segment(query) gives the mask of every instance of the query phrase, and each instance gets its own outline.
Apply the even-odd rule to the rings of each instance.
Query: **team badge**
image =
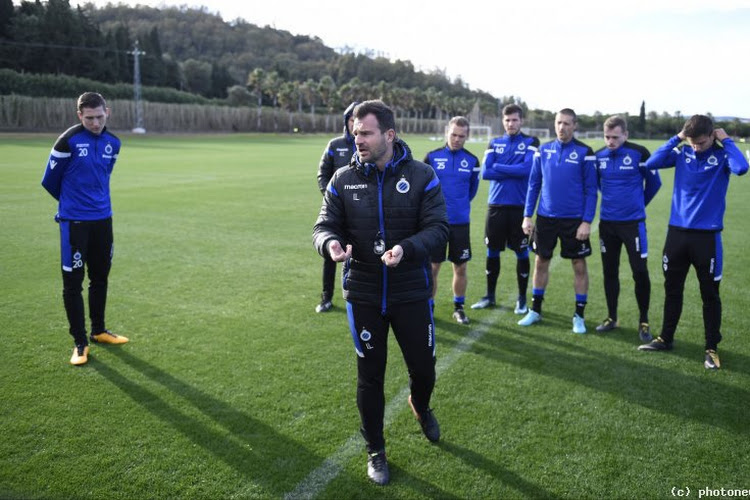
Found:
[[[398,181],[396,185],[396,189],[399,193],[404,194],[410,191],[410,183],[404,178],[403,178]]]
[[[105,147],[105,152],[107,155],[111,155],[113,151],[112,145],[108,143]]]
[[[573,151],[569,156],[569,159],[573,160],[577,160],[578,159],[578,155],[577,152]]]
[[[460,167],[467,168],[468,166],[468,161],[465,159],[463,159],[460,164],[462,166]]]
[[[526,147],[527,146],[523,143],[520,143],[517,148],[519,151],[523,151]]]
[[[718,159],[713,155],[712,155],[707,159],[707,163],[712,166],[714,166],[718,165]]]
[[[627,156],[623,159],[623,165],[630,165],[632,164],[632,160],[630,156],[629,155],[625,155]]]
[[[367,342],[371,340],[371,333],[367,330],[364,328],[363,328],[360,334],[360,337],[362,341]]]

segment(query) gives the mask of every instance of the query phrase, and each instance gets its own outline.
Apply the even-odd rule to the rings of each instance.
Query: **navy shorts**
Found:
[[[577,230],[582,221],[579,219],[551,218],[542,216],[537,216],[533,240],[532,250],[541,257],[548,259],[552,258],[558,239],[560,240],[561,246],[561,257],[568,259],[577,259],[591,256],[592,250],[589,238],[582,241],[576,239]]]
[[[522,231],[523,215],[523,206],[490,206],[488,209],[485,226],[485,244],[489,249],[502,251],[507,247],[518,253],[525,251],[529,244],[529,237]]]
[[[455,264],[461,264],[467,262],[471,259],[470,224],[461,224],[459,225],[449,225],[449,237],[447,243],[433,251],[430,256],[433,263],[441,263],[446,260],[446,250],[448,253],[448,260]]]

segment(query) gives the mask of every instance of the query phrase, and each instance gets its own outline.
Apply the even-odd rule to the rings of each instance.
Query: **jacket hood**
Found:
[[[353,141],[353,135],[349,131],[348,126],[348,122],[352,115],[354,108],[360,103],[357,101],[353,101],[346,109],[343,114],[343,134],[348,141]]]

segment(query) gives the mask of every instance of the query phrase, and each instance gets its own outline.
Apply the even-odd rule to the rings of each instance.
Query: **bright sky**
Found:
[[[632,0],[616,2],[583,0],[421,0],[394,2],[371,2],[336,0],[119,0],[112,2],[157,7],[168,5],[206,7],[210,12],[219,13],[226,22],[239,18],[260,26],[268,25],[297,34],[317,36],[328,46],[368,48],[394,59],[410,60],[419,70],[443,69],[451,78],[459,76],[473,89],[482,89],[496,96],[516,95],[531,107],[554,111],[567,106],[582,114],[628,112],[636,116],[644,99],[647,111],[689,114],[699,113],[750,118],[750,0]],[[95,5],[104,6],[109,0],[95,0]]]

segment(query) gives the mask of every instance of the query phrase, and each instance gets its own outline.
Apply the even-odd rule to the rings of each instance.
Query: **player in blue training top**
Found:
[[[523,121],[523,109],[515,104],[508,104],[502,110],[505,135],[491,140],[485,153],[482,165],[482,178],[490,181],[487,213],[485,227],[485,243],[487,247],[486,268],[486,278],[487,286],[486,295],[473,305],[471,309],[483,309],[495,305],[496,289],[501,267],[500,254],[507,246],[514,251],[517,259],[516,271],[518,288],[518,293],[514,313],[519,314],[526,314],[528,309],[526,300],[530,267],[528,244],[529,240],[522,230],[523,212],[534,153],[538,151],[539,143],[538,138],[521,133]]]
[[[561,257],[571,260],[574,272],[575,310],[572,323],[574,333],[586,333],[584,317],[589,281],[585,258],[592,253],[589,237],[597,203],[597,186],[594,153],[590,147],[574,138],[578,118],[572,109],[566,108],[556,113],[555,124],[557,139],[542,145],[534,157],[524,211],[523,230],[528,235],[533,236],[533,249],[536,254],[533,280],[532,309],[517,323],[522,326],[529,326],[541,320],[542,303],[549,276],[549,266],[558,238],[561,244]],[[531,220],[536,208],[537,213],[536,226]]]
[[[477,193],[479,182],[479,159],[463,147],[470,133],[470,123],[465,117],[455,116],[449,121],[446,131],[446,143],[444,147],[428,152],[423,161],[432,166],[440,180],[446,204],[447,216],[449,224],[449,238],[446,244],[434,250],[431,255],[433,282],[433,302],[437,291],[439,272],[442,262],[446,260],[446,249],[453,268],[452,290],[454,297],[454,307],[453,318],[460,324],[470,323],[464,311],[465,298],[467,287],[467,263],[471,258],[470,229],[470,218],[471,202]]]
[[[91,340],[98,343],[119,344],[129,342],[127,338],[110,332],[105,326],[105,309],[109,274],[113,252],[112,214],[110,194],[110,176],[120,151],[120,140],[106,129],[106,122],[110,112],[103,97],[99,93],[87,92],[78,97],[77,114],[81,123],[66,130],[56,141],[50,154],[41,184],[59,203],[55,219],[59,223],[63,282],[63,300],[69,324],[69,333],[73,336],[75,345],[70,362],[75,365],[86,364],[89,352],[82,289],[85,266],[88,270],[89,283],[88,292],[89,314],[91,322]]]
[[[621,248],[625,246],[628,256],[635,286],[635,295],[639,310],[639,337],[643,343],[651,340],[648,314],[650,303],[651,285],[647,263],[648,249],[645,207],[662,187],[658,171],[645,169],[645,163],[651,154],[642,146],[628,141],[627,121],[619,116],[611,116],[604,123],[605,147],[596,152],[597,176],[601,195],[599,232],[605,294],[609,316],[595,329],[600,332],[610,331],[619,326],[617,312],[620,287],[619,272]]]
[[[721,234],[730,174],[743,175],[748,171],[748,161],[723,129],[714,129],[712,118],[702,115],[694,115],[686,121],[682,130],[656,151],[646,163],[647,168],[675,168],[674,186],[669,224],[662,259],[665,282],[665,299],[661,335],[649,343],[640,346],[639,350],[650,351],[671,350],[676,329],[682,312],[685,281],[691,265],[695,268],[703,304],[703,319],[705,338],[704,365],[706,369],[719,369],[721,364],[716,350],[722,337],[720,332],[722,310],[719,290],[723,269],[723,252]],[[680,148],[682,140],[688,143]]]

